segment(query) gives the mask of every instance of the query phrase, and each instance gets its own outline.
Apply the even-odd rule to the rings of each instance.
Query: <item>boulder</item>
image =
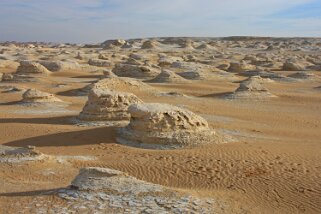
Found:
[[[159,45],[159,43],[155,40],[148,40],[144,42],[141,47],[143,49],[157,49]]]
[[[160,149],[177,148],[187,146],[193,146],[208,143],[217,143],[222,142],[218,140],[214,131],[210,129],[206,120],[190,111],[172,105],[156,103],[152,103],[144,104],[140,103],[131,105],[128,110],[131,116],[130,122],[127,127],[119,129],[117,141],[121,143],[139,147],[148,148]]]
[[[116,64],[112,71],[114,73],[118,76],[123,77],[142,78],[153,78],[157,76],[160,72],[160,70],[158,69],[153,68],[149,66],[145,66],[126,64]]]
[[[188,82],[188,80],[179,75],[178,75],[174,72],[169,70],[163,69],[160,74],[153,79],[148,82],[157,83],[181,83]]]
[[[282,70],[287,71],[303,71],[305,70],[304,66],[297,62],[293,61],[286,61],[283,65]]]
[[[64,71],[80,69],[81,67],[77,62],[67,61],[55,61],[43,60],[38,62],[45,67],[50,71],[55,72]]]
[[[29,89],[23,94],[23,98],[22,102],[25,103],[44,103],[59,102],[63,102],[58,98],[56,97],[52,94],[40,91],[36,89]]]
[[[228,70],[229,72],[240,73],[240,72],[256,70],[256,66],[249,64],[245,63],[247,62],[241,61],[243,62],[231,62],[229,67]]]
[[[108,67],[112,66],[112,63],[110,61],[99,59],[89,59],[88,64],[93,66],[102,67]]]
[[[255,77],[251,77],[245,81],[241,82],[239,87],[238,87],[234,93],[227,95],[227,98],[234,99],[262,99],[272,97],[276,97],[276,96],[270,93],[268,89],[263,86],[263,82],[264,82],[263,78],[253,76]]]
[[[129,121],[130,115],[128,112],[128,107],[132,104],[143,102],[133,94],[129,93],[114,91],[104,88],[94,86],[89,93],[88,100],[79,116],[79,120],[92,121]]]
[[[19,66],[16,71],[17,74],[47,74],[51,72],[47,69],[47,68],[40,64],[35,62],[29,61],[21,61]]]

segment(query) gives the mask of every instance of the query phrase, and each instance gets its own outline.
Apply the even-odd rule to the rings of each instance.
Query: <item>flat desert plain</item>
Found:
[[[0,213],[321,213],[321,38],[276,38],[230,37],[225,38],[160,38],[124,40],[109,40],[99,44],[84,45],[40,43],[0,43]]]

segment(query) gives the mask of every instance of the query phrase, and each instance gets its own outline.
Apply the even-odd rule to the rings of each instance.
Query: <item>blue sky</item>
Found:
[[[65,42],[100,42],[107,39],[120,38],[133,38],[163,36],[221,36],[244,35],[271,36],[316,36],[321,37],[321,0],[189,0],[62,0],[0,0],[0,41],[14,40],[19,41],[42,41]]]

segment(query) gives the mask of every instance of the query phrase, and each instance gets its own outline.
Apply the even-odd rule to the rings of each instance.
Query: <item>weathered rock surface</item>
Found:
[[[283,65],[282,70],[287,71],[303,71],[305,70],[304,66],[297,62],[293,61],[286,61]]]
[[[51,72],[49,70],[42,65],[38,63],[30,61],[21,61],[19,67],[17,69],[16,73],[19,74],[47,74]]]
[[[153,40],[148,40],[144,42],[141,47],[143,49],[157,49],[159,45],[157,41]]]
[[[256,66],[249,64],[248,64],[245,62],[231,62],[229,67],[228,70],[230,72],[238,73],[246,71],[251,71],[256,69]]]
[[[30,146],[25,148],[17,147],[11,147],[0,145],[0,163],[3,162],[15,163],[27,161],[36,161],[45,158],[45,155],[44,155],[35,149],[35,147]]]
[[[113,91],[108,89],[94,86],[92,90],[89,93],[88,100],[79,116],[79,119],[89,121],[129,121],[130,115],[128,112],[128,108],[131,104],[143,102],[133,94],[129,93]]]
[[[134,104],[130,106],[128,110],[131,115],[130,123],[126,128],[119,129],[118,142],[145,148],[157,148],[161,149],[172,148],[176,148],[186,146],[193,146],[208,143],[217,143],[222,142],[217,139],[215,132],[209,128],[207,121],[201,117],[187,110],[166,104],[154,103],[149,103],[147,104]]]
[[[308,72],[300,71],[302,72],[298,72],[290,75],[288,77],[297,79],[306,80],[312,80],[317,78],[317,76],[312,73]]]
[[[90,167],[81,169],[80,172],[72,182],[70,188],[60,189],[58,192],[58,196],[68,201],[68,209],[77,212],[93,212],[93,210],[103,210],[103,213],[189,213],[212,213],[217,207],[216,202],[212,199],[199,198],[172,190],[157,184],[149,183],[138,179],[120,171],[107,168],[102,168]],[[60,213],[64,209],[61,207],[55,210]],[[43,204],[39,202],[37,204]]]
[[[114,73],[118,76],[123,77],[142,78],[153,78],[157,76],[160,72],[160,70],[147,66],[143,66],[127,64],[116,64],[112,71]]]
[[[160,74],[153,79],[148,82],[157,83],[181,83],[188,82],[188,80],[179,75],[172,71],[165,69],[163,69]]]
[[[52,94],[40,91],[36,89],[29,89],[23,94],[23,98],[22,102],[25,103],[44,103],[57,102],[61,102],[63,101],[56,97]]]
[[[100,67],[108,67],[112,66],[112,63],[110,61],[99,59],[90,59],[88,62],[89,65]]]
[[[262,78],[255,76],[254,77],[250,77],[248,80],[241,82],[239,88],[237,88],[235,92],[229,95],[227,95],[227,98],[236,99],[262,99],[271,97],[275,97],[275,95],[271,94],[268,90],[268,89],[263,86],[263,84],[264,80]]]
[[[77,62],[67,61],[55,61],[43,60],[38,62],[45,67],[50,71],[54,72],[65,71],[81,69],[81,67]]]

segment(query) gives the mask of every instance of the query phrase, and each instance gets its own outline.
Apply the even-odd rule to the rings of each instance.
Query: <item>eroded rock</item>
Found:
[[[166,104],[154,103],[149,103],[147,104],[134,104],[130,106],[128,110],[131,115],[130,123],[126,128],[119,129],[118,142],[145,148],[157,148],[161,149],[172,148],[176,148],[186,146],[193,146],[208,143],[219,143],[221,142],[217,137],[215,132],[209,128],[207,121],[201,117],[187,110]]]
[[[88,100],[79,116],[79,120],[92,121],[121,121],[128,122],[130,118],[130,114],[128,112],[128,108],[131,104],[143,102],[133,94],[129,93],[113,91],[108,89],[94,86],[92,90],[89,93]]]

